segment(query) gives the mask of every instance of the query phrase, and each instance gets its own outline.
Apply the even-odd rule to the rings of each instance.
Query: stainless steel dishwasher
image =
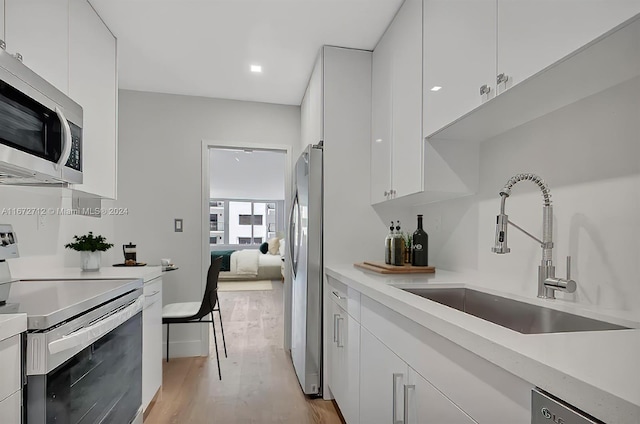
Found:
[[[554,397],[539,389],[535,388],[532,391],[531,416],[531,424],[606,424],[592,417],[564,402]]]

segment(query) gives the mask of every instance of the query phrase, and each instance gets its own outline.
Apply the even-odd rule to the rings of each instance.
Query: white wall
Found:
[[[164,303],[201,300],[202,290],[201,222],[203,213],[201,203],[203,177],[201,169],[203,140],[245,142],[249,145],[259,144],[291,146],[300,139],[300,107],[121,90],[119,94],[119,181],[117,206],[130,208],[131,214],[118,222],[115,228],[116,237],[125,238],[138,245],[138,257],[143,261],[156,264],[161,257],[170,257],[181,269],[164,275]],[[200,355],[200,330],[198,325],[184,325],[171,331],[171,355]],[[173,232],[173,218],[183,218],[184,232]]]
[[[471,279],[484,286],[535,297],[537,293],[537,267],[541,258],[541,249],[537,244],[512,227],[509,233],[510,255],[497,255],[490,252],[494,237],[495,218],[499,210],[499,191],[512,175],[522,172],[531,172],[541,175],[550,186],[554,208],[554,259],[558,276],[565,276],[565,255],[573,256],[572,277],[578,282],[576,294],[558,293],[558,297],[576,303],[626,311],[640,311],[640,286],[637,279],[640,274],[640,89],[640,77],[636,79],[595,95],[487,141],[480,146],[480,191],[474,196],[417,207],[410,211],[395,209],[390,213],[411,220],[413,229],[416,212],[425,214],[425,225],[430,238],[430,262],[438,268],[470,272]],[[514,187],[506,209],[510,219],[536,235],[542,234],[542,199],[539,191],[532,183],[522,182]],[[441,230],[435,231],[437,220],[441,220]]]
[[[254,150],[250,153],[234,150],[214,148],[210,150],[210,186],[211,198],[222,199],[244,199],[285,200],[285,166],[286,154],[282,152]]]
[[[30,269],[43,266],[59,268],[65,266],[80,267],[80,253],[64,248],[64,244],[71,242],[73,234],[80,235],[92,231],[96,234],[104,235],[108,241],[115,244],[115,248],[102,253],[102,266],[109,266],[117,262],[122,262],[122,254],[118,246],[125,242],[115,238],[114,227],[119,217],[107,216],[100,218],[72,215],[68,214],[71,209],[71,191],[67,189],[0,186],[0,222],[13,225],[18,237],[20,258],[9,261],[12,275],[17,277],[29,274]],[[16,215],[12,208],[42,208],[47,210],[41,219],[32,214]],[[108,207],[114,204],[110,201],[104,201],[102,207]]]

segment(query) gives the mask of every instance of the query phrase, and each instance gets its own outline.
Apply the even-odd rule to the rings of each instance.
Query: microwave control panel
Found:
[[[72,141],[70,155],[66,165],[68,167],[78,171],[82,171],[82,129],[74,124],[69,122],[72,137]]]

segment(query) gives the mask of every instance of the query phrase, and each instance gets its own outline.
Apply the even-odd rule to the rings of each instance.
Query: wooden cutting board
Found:
[[[435,267],[431,266],[422,267],[420,266],[413,266],[409,264],[405,264],[402,266],[391,265],[379,262],[366,261],[361,263],[355,263],[354,266],[359,268],[368,270],[383,274],[407,274],[430,273],[435,273]]]

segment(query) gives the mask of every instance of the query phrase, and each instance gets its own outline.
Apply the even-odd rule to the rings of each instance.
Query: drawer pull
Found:
[[[332,293],[337,299],[341,300],[345,300],[346,298],[347,297],[340,296],[338,292],[336,291],[332,291]]]

